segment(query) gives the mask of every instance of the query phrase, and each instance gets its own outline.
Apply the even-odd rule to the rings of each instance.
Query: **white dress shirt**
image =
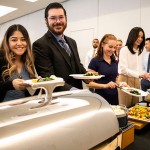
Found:
[[[88,69],[88,66],[90,62],[93,57],[93,55],[94,49],[92,49],[88,51],[85,59],[85,69]],[[95,51],[95,56],[97,52],[97,48]]]
[[[139,78],[139,76],[142,72],[142,57],[143,53],[139,55],[138,54],[138,50],[134,51],[137,53],[133,54],[129,51],[129,50],[127,46],[126,46],[122,48],[121,48],[119,57],[119,61],[118,70],[119,74],[125,75],[131,77]]]

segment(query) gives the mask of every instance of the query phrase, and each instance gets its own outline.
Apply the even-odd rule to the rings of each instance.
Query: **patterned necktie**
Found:
[[[71,51],[69,47],[69,46],[64,39],[60,39],[59,42],[61,42],[62,46],[65,50],[70,57],[71,55]]]
[[[150,53],[148,59],[147,72],[149,72],[150,66]]]
[[[92,58],[94,58],[95,57],[96,49],[93,50]]]

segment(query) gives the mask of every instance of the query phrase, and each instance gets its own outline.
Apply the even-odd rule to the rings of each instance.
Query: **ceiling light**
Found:
[[[26,0],[24,1],[35,2],[39,0],[37,0]]]
[[[0,5],[0,17],[1,17],[11,12],[16,10],[18,8],[9,7]]]

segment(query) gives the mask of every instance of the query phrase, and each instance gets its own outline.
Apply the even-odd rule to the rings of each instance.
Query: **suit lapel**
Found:
[[[69,45],[72,53],[73,53],[74,57],[74,59],[77,65],[79,65],[78,62],[79,62],[78,59],[77,49],[73,42],[71,41],[73,40],[71,40],[65,36],[65,39]]]
[[[49,30],[47,35],[51,38],[52,45],[53,43],[57,49],[61,54],[65,60],[69,65],[71,68],[70,58],[63,48],[61,47],[55,38],[51,33],[51,31],[50,33]]]

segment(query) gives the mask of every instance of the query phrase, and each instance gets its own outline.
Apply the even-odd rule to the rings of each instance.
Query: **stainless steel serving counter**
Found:
[[[119,133],[119,128],[118,121],[110,105],[100,96],[92,93],[87,90],[78,90],[76,91],[70,91],[55,93],[52,94],[53,99],[49,105],[43,107],[32,109],[34,105],[35,107],[42,100],[37,97],[33,97],[2,103],[0,105],[0,149],[5,150],[13,149],[18,150],[34,150],[32,149],[41,150],[86,150],[91,148]]]

